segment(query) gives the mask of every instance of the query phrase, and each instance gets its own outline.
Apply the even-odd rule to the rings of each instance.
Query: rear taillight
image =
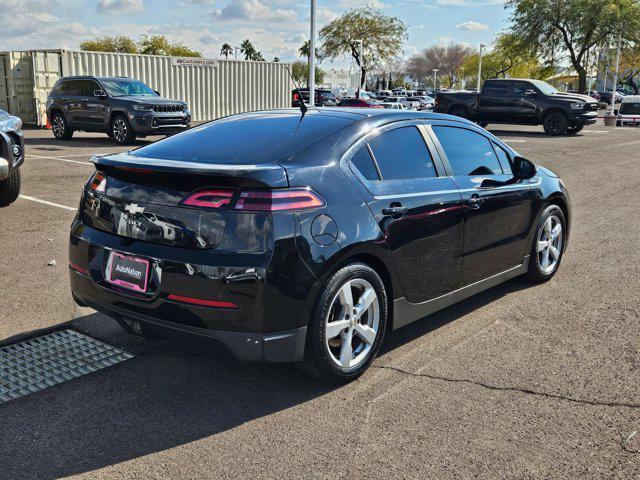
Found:
[[[234,195],[234,190],[216,189],[209,189],[207,190],[202,190],[189,195],[181,203],[188,206],[201,207],[215,209],[227,209]]]
[[[294,93],[293,96],[293,100],[295,101],[299,101],[299,97],[300,98],[298,93]]]
[[[235,210],[252,211],[270,211],[299,210],[315,208],[324,206],[324,201],[314,192],[308,189],[299,189],[278,190],[264,191],[245,191],[241,192],[235,206]]]
[[[89,185],[89,190],[99,193],[106,193],[107,180],[106,176],[100,172],[96,172],[91,179]]]
[[[229,209],[245,211],[258,211],[265,212],[303,210],[317,208],[324,206],[325,202],[319,195],[307,188],[294,188],[279,190],[243,190],[237,191],[221,189],[208,189],[195,192],[186,197],[181,203],[183,205],[203,208],[224,210]]]

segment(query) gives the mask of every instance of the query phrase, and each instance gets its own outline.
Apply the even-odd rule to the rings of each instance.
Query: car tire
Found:
[[[582,125],[573,125],[567,128],[567,134],[572,135],[574,135],[578,133],[583,130],[584,126]]]
[[[56,112],[52,116],[51,120],[52,130],[54,137],[59,140],[67,140],[72,138],[74,132],[69,126],[64,115],[64,114]]]
[[[0,182],[0,207],[4,207],[9,205],[15,201],[19,196],[21,185],[21,174],[19,169],[14,169],[6,179]]]
[[[454,107],[448,114],[452,115],[467,119],[469,118],[469,113],[467,109],[462,107]]]
[[[544,117],[543,127],[546,134],[554,136],[565,134],[567,131],[568,126],[568,122],[567,118],[565,114],[560,112],[553,112]]]
[[[526,275],[529,280],[540,283],[550,280],[556,273],[559,267],[565,250],[566,220],[562,209],[557,204],[551,204],[544,209],[537,223],[535,236],[531,247],[528,271]],[[559,226],[558,230],[555,229]]]
[[[352,263],[341,268],[328,279],[320,293],[308,328],[303,362],[296,363],[297,368],[305,374],[313,378],[330,383],[341,384],[354,380],[364,373],[376,357],[384,338],[387,325],[388,303],[386,289],[379,275],[368,265],[361,263]],[[366,309],[359,307],[361,301],[366,301],[368,305]]]
[[[131,145],[135,140],[136,136],[127,118],[123,115],[117,115],[113,117],[110,126],[110,131],[114,140],[120,145]]]

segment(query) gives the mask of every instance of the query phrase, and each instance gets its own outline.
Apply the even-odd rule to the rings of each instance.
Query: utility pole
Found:
[[[362,38],[358,41],[360,45],[360,58],[361,70],[363,66],[364,68],[364,43]],[[360,93],[362,89],[363,85],[362,76],[362,72],[359,72],[360,78],[358,93],[358,98],[360,98]],[[366,77],[364,80],[365,84],[365,88],[366,86]]]
[[[234,56],[235,60],[238,60],[238,51],[241,51],[241,48],[237,46],[234,46]]]
[[[484,44],[480,44],[479,55],[478,77],[477,84],[477,90],[478,94],[480,92],[481,84],[481,77],[482,63],[482,59],[483,49],[485,46]]]
[[[316,25],[316,0],[311,0],[310,15],[310,37],[309,46],[310,50],[309,55],[309,107],[315,107],[315,73],[316,53],[315,49]]]
[[[617,91],[618,73],[619,68],[620,50],[620,38],[618,38],[616,53],[615,69],[614,73],[611,100],[611,114],[613,115],[615,100],[616,95]]]
[[[433,69],[433,76],[434,94],[437,88],[437,72],[440,70],[436,69]]]

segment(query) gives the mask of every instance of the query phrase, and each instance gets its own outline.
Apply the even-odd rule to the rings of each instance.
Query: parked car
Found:
[[[527,79],[492,79],[484,82],[480,93],[438,93],[434,112],[450,114],[473,120],[484,126],[489,123],[499,123],[537,125],[543,125],[545,133],[550,135],[573,134],[578,133],[583,127],[596,122],[598,105],[594,99],[585,95],[562,93],[544,81]]]
[[[640,96],[636,95],[628,95],[623,98],[620,107],[620,109],[615,112],[617,115],[617,126],[640,126]]]
[[[380,103],[375,101],[364,99],[347,99],[349,98],[341,100],[338,106],[343,107],[368,108],[383,108]]]
[[[338,98],[329,90],[323,89],[315,89],[315,106],[320,107],[330,107],[337,106],[339,102]],[[301,102],[300,96],[305,104],[309,103],[309,88],[300,88],[292,91],[292,107],[300,108]]]
[[[393,97],[388,97],[383,100],[382,104],[389,104],[398,103],[402,104],[404,108],[409,109],[417,109],[420,107],[420,103],[417,99],[415,100],[411,100],[404,96],[391,96]]]
[[[302,117],[297,110],[247,113],[220,119],[132,151],[93,157],[96,171],[83,190],[80,206],[70,230],[69,259],[71,291],[76,302],[115,318],[129,331],[144,336],[181,332],[224,343],[238,358],[251,361],[295,362],[304,373],[339,384],[355,379],[371,365],[389,329],[398,328],[521,274],[536,282],[548,281],[557,272],[569,237],[571,210],[565,186],[555,174],[526,160],[500,140],[467,120],[420,112],[370,110],[361,114],[338,109],[315,111]],[[197,233],[203,244],[187,244],[184,235],[162,237],[163,228],[147,238],[144,231],[125,228],[118,234],[108,212],[114,208],[126,214],[125,222],[134,224],[141,215],[161,215],[165,224],[182,224],[185,231]]]
[[[7,206],[15,201],[19,196],[21,185],[21,177],[20,168],[24,161],[25,157],[24,142],[22,128],[22,122],[20,118],[13,116],[0,109],[0,207]]]
[[[611,101],[613,93],[612,91],[601,91],[603,92],[599,92],[600,96],[600,101],[601,101],[610,105]],[[622,101],[625,96],[622,92],[616,90],[614,103],[621,103]]]
[[[76,76],[61,78],[54,86],[47,99],[46,110],[56,139],[71,139],[75,131],[100,132],[105,133],[119,144],[126,145],[133,143],[137,137],[145,137],[149,135],[169,135],[188,129],[191,122],[191,114],[185,102],[165,98],[142,82],[131,78],[117,77]]]
[[[416,96],[412,97],[408,97],[407,100],[410,101],[415,101],[419,102],[419,105],[418,110],[428,110],[433,109],[435,105],[435,101],[433,98],[426,96]]]
[[[395,110],[406,110],[406,107],[401,103],[384,103],[384,102],[380,104],[383,108]]]
[[[391,91],[387,90],[380,90],[376,92],[375,91],[377,98],[381,100],[385,98],[393,95],[393,93]]]

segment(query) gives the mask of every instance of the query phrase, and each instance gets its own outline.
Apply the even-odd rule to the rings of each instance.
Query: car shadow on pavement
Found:
[[[566,135],[552,136],[545,134],[541,127],[540,131],[526,131],[506,130],[494,129],[490,127],[486,130],[496,136],[502,138],[518,137],[539,138],[546,138],[550,139],[555,138],[574,137],[578,137],[583,135],[582,133],[578,133],[571,135]]]
[[[292,407],[329,393],[337,387],[313,381],[299,374],[292,366],[283,364],[241,364],[214,346],[204,345],[195,340],[145,342],[124,333],[113,320],[96,313],[74,320],[73,328],[131,352],[135,357],[122,363],[4,404],[0,406],[0,445],[0,479],[47,479],[64,477],[91,471],[206,438],[251,421]],[[396,348],[503,296],[531,285],[517,280],[497,287],[388,335],[381,353],[382,359]]]

